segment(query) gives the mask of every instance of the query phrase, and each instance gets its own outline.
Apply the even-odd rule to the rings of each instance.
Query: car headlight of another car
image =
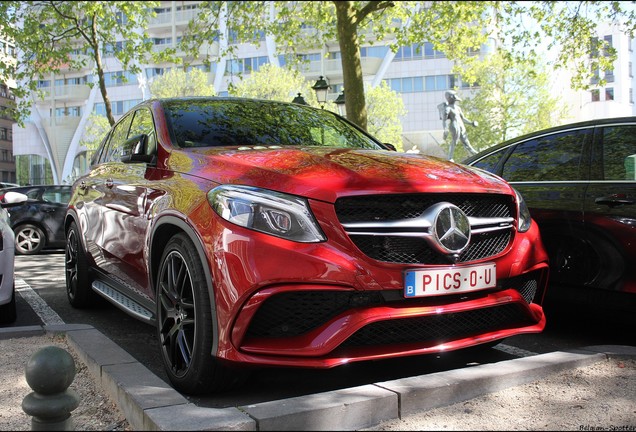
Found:
[[[250,229],[293,241],[307,243],[326,241],[326,238],[310,210],[308,202],[303,198],[278,192],[246,186],[223,185],[210,190],[207,195],[209,203],[219,216],[232,223]]]
[[[532,222],[530,212],[521,194],[515,189],[516,198],[517,198],[518,213],[519,217],[518,222],[518,232],[525,232],[529,230]]]

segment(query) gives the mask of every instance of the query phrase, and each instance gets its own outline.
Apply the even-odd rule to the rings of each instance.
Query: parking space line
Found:
[[[514,355],[520,357],[525,357],[538,355],[538,353],[533,352],[516,347],[501,343],[493,347],[493,348],[509,354]]]
[[[65,324],[58,314],[46,304],[46,303],[22,278],[15,278],[15,289],[37,314],[45,325],[50,325]]]

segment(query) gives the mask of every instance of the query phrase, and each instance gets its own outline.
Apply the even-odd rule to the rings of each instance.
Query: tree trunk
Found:
[[[343,74],[344,89],[346,90],[346,118],[365,130],[367,129],[367,114],[360,54],[358,37],[357,36],[357,23],[354,9],[350,1],[334,1],[336,11],[338,38],[341,54],[341,59]]]

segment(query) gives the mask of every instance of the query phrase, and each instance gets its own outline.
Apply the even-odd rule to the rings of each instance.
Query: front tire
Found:
[[[204,394],[227,389],[238,382],[239,375],[221,364],[212,354],[212,350],[214,334],[208,287],[201,261],[191,240],[185,234],[177,234],[169,240],[165,247],[161,260],[157,280],[157,329],[164,366],[170,382],[177,390],[190,395]]]
[[[18,227],[15,231],[15,250],[17,254],[24,255],[32,255],[40,253],[46,244],[46,238],[44,232],[37,226],[30,224],[25,224]]]
[[[76,223],[72,221],[68,229],[66,238],[65,261],[66,291],[69,302],[74,308],[87,308],[97,305],[99,301],[99,296],[91,289],[92,279],[90,276],[87,259],[80,237],[80,233]]]

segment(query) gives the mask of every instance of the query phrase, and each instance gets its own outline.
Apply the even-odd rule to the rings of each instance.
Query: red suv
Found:
[[[208,393],[228,388],[244,376],[245,366],[272,366],[328,368],[356,361],[435,353],[484,344],[490,345],[515,334],[541,332],[546,324],[542,304],[548,278],[548,260],[537,230],[520,195],[505,181],[481,170],[421,155],[399,153],[332,112],[295,104],[261,100],[222,98],[176,98],[144,101],[121,118],[113,127],[94,156],[90,172],[75,182],[66,220],[66,282],[69,301],[74,307],[90,307],[101,295],[132,316],[155,325],[166,371],[174,387],[187,394]]]

